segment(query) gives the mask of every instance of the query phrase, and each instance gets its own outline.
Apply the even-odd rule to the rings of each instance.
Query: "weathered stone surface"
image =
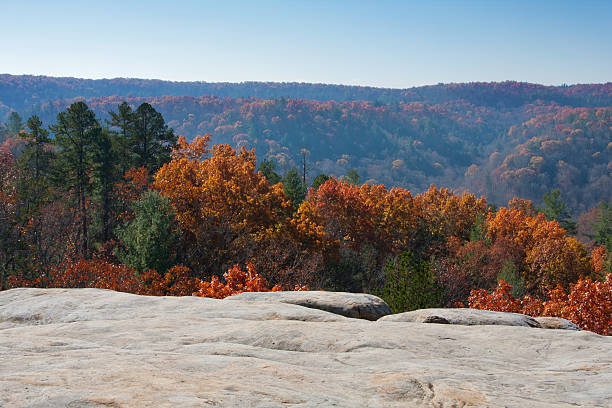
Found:
[[[385,321],[405,322],[428,323],[433,323],[457,325],[501,325],[508,326],[541,327],[540,323],[532,317],[515,313],[509,313],[462,308],[450,309],[440,309],[433,308],[429,309],[423,309],[386,316],[379,319]]]
[[[566,319],[555,317],[534,317],[540,324],[542,328],[551,329],[577,330],[580,330],[580,328],[572,322]]]
[[[365,294],[338,292],[316,291],[286,291],[284,292],[255,292],[243,293],[226,298],[226,300],[254,301],[267,302],[278,302],[298,305],[310,308],[323,310],[344,316],[354,318],[359,318],[369,320],[376,320],[383,316],[391,314],[392,312],[388,305],[381,299],[375,295]]]
[[[0,407],[399,407],[544,407],[559,406],[608,407],[612,398],[612,339],[585,331],[541,330],[528,327],[489,326],[461,326],[352,319],[290,304],[186,298],[146,297],[92,289],[53,290],[19,289],[0,293]]]

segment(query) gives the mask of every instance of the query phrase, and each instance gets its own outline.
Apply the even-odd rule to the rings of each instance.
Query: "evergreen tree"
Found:
[[[133,127],[129,139],[130,150],[135,157],[135,165],[138,167],[145,166],[151,175],[163,165],[170,160],[170,154],[178,139],[171,128],[166,125],[162,115],[158,112],[148,103],[142,103],[134,113]]]
[[[593,226],[595,234],[592,237],[596,244],[606,246],[609,252],[612,253],[612,205],[604,201],[602,201],[599,205],[600,212],[598,216],[594,226]]]
[[[262,173],[266,178],[269,184],[272,185],[279,183],[282,179],[280,175],[274,171],[276,169],[276,165],[273,160],[264,159],[258,167],[258,171]]]
[[[34,180],[39,180],[48,175],[49,167],[53,153],[50,148],[52,142],[49,136],[49,132],[42,127],[42,123],[37,116],[33,116],[27,121],[27,126],[29,131],[22,133],[21,137],[25,142],[25,149],[20,159],[21,164],[26,166],[32,170]]]
[[[313,181],[311,187],[315,190],[316,190],[323,184],[328,180],[331,178],[328,175],[324,174],[319,174]]]
[[[24,129],[23,121],[21,117],[17,112],[13,111],[10,115],[7,122],[6,126],[9,133],[10,134],[14,136],[15,135],[19,134],[20,131]]]
[[[117,143],[113,143],[113,140],[118,138],[107,129],[102,129],[98,134],[95,140],[94,153],[94,162],[93,183],[95,197],[100,205],[101,237],[104,243],[110,239],[113,228],[112,224],[113,190],[115,183],[121,179],[122,174],[119,169],[120,153],[115,150]]]
[[[442,293],[435,280],[435,276],[431,270],[429,263],[418,259],[410,252],[404,252],[395,259],[388,259],[383,269],[385,279],[385,283],[380,295],[388,304],[394,313],[399,313],[424,308],[438,307],[440,303]]]
[[[83,102],[75,102],[67,110],[58,114],[57,119],[57,124],[51,128],[55,135],[55,140],[59,149],[57,157],[56,180],[63,188],[75,194],[78,202],[76,212],[80,220],[80,252],[83,257],[87,257],[89,253],[89,223],[88,202],[91,197],[92,184],[91,179],[95,156],[96,142],[100,136],[101,129],[93,111]]]
[[[512,286],[511,294],[516,298],[522,298],[525,293],[525,285],[524,280],[521,275],[516,266],[511,260],[507,260],[503,263],[501,272],[497,275],[497,280],[504,280]]]
[[[544,206],[542,209],[548,220],[557,220],[560,226],[565,229],[569,234],[576,234],[576,223],[572,220],[571,215],[565,203],[560,199],[560,190],[556,189],[544,194],[543,198]]]
[[[117,154],[119,162],[118,164],[120,174],[124,175],[130,168],[134,166],[135,160],[130,149],[130,140],[134,138],[136,115],[126,101],[118,106],[118,112],[111,111],[109,114],[111,118],[107,123],[118,137],[112,138],[113,145],[113,149]]]
[[[302,180],[297,171],[297,169],[293,168],[288,171],[283,180],[283,186],[285,194],[290,200],[293,206],[296,208],[304,201],[305,197],[305,187],[302,182]]]
[[[37,116],[32,116],[27,123],[28,131],[21,134],[25,142],[25,150],[19,160],[19,164],[22,170],[19,185],[19,191],[23,205],[21,209],[21,218],[32,224],[31,230],[36,259],[40,262],[44,259],[41,234],[42,234],[41,208],[50,200],[50,188],[49,177],[50,165],[53,155],[48,131],[42,127],[42,123]]]
[[[133,203],[134,218],[126,225],[117,229],[117,236],[126,250],[119,250],[117,254],[119,260],[140,272],[153,269],[163,274],[173,265],[176,258],[176,251],[180,237],[180,232],[176,224],[174,212],[167,198],[155,191],[150,191],[143,194],[141,198]]]

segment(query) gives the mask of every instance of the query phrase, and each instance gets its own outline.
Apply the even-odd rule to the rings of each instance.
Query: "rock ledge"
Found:
[[[612,339],[585,331],[535,329],[530,327],[449,325],[394,321],[385,318],[373,321],[348,318],[317,309],[282,303],[206,299],[191,297],[148,297],[95,289],[15,289],[0,293],[0,407],[303,407],[532,407],[608,407],[612,398]]]

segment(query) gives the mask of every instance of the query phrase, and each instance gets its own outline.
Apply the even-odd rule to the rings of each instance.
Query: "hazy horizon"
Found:
[[[447,1],[409,2],[382,0],[376,3],[363,1],[312,2],[266,1],[257,3],[234,1],[224,3],[183,0],[170,4],[160,1],[122,3],[111,1],[100,4],[64,0],[55,2],[11,2],[3,5],[4,17],[0,35],[11,40],[2,45],[5,57],[1,69],[10,74],[97,79],[124,78],[155,79],[182,82],[290,82],[368,86],[400,89],[442,83],[494,82],[513,81],[551,85],[611,82],[612,52],[612,3],[601,1],[517,1],[511,2],[475,0],[460,2]]]
[[[440,85],[480,83],[500,83],[513,82],[554,87],[588,85],[599,85],[612,83],[612,81],[598,82],[565,83],[553,84],[511,80],[511,79],[495,81],[479,81],[457,82],[444,82],[419,84],[404,88],[345,83],[306,82],[294,81],[261,81],[253,80],[231,81],[217,81],[195,80],[177,80],[161,78],[148,78],[128,76],[106,77],[94,77],[59,76],[44,74],[32,74],[28,73],[22,74],[17,74],[5,72],[1,72],[0,75],[57,78],[70,78],[82,80],[117,80],[121,79],[126,80],[144,80],[168,82],[187,83],[224,83],[231,84],[254,83],[290,83],[318,85],[367,87],[385,89],[393,89],[398,90]]]

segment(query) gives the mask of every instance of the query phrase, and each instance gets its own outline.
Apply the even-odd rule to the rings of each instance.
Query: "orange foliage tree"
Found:
[[[416,196],[415,199],[422,211],[424,220],[431,229],[432,233],[438,236],[446,238],[453,236],[458,238],[465,239],[469,238],[471,228],[476,222],[479,216],[485,216],[487,209],[487,203],[484,197],[477,198],[474,194],[465,193],[458,195],[454,194],[451,190],[442,188],[431,185],[428,191]]]
[[[512,240],[521,249],[523,257],[523,265],[521,265],[521,273],[528,293],[542,296],[559,284],[567,290],[570,283],[576,282],[580,277],[593,276],[594,271],[591,258],[585,246],[574,238],[566,236],[566,231],[559,227],[558,221],[548,221],[542,213],[532,216],[527,215],[519,210],[502,207],[495,213],[489,213],[487,221],[488,227],[487,236],[494,242],[498,239],[503,238]]]
[[[332,177],[316,190],[310,188],[307,199],[300,205],[291,225],[296,229],[300,241],[313,248],[322,249],[329,260],[339,256],[352,259],[359,258],[367,251],[372,264],[367,266],[368,271],[362,275],[360,284],[362,290],[369,291],[375,286],[378,272],[382,267],[387,257],[408,250],[418,253],[415,247],[420,244],[419,234],[422,230],[420,222],[422,218],[414,199],[408,190],[397,188],[387,189],[382,185],[367,185],[357,186],[345,181],[338,180]],[[355,271],[347,271],[351,279],[355,276]]]
[[[366,244],[373,245],[383,258],[389,254],[410,248],[414,243],[417,232],[417,222],[420,215],[410,191],[399,188],[387,189],[382,185],[367,185],[357,186],[345,181],[340,181],[332,177],[316,190],[310,189],[307,200],[300,205],[293,223],[304,235],[313,237],[312,242],[325,246],[335,242],[354,249],[359,249]]]
[[[176,213],[183,235],[183,244],[186,260],[199,277],[219,273],[232,263],[245,261],[245,250],[262,232],[284,222],[291,210],[290,203],[285,197],[281,185],[270,186],[264,176],[256,171],[256,158],[254,152],[243,148],[237,151],[228,145],[207,146],[211,135],[205,135],[189,143],[181,137],[169,163],[165,164],[154,176],[154,187],[169,199]]]

